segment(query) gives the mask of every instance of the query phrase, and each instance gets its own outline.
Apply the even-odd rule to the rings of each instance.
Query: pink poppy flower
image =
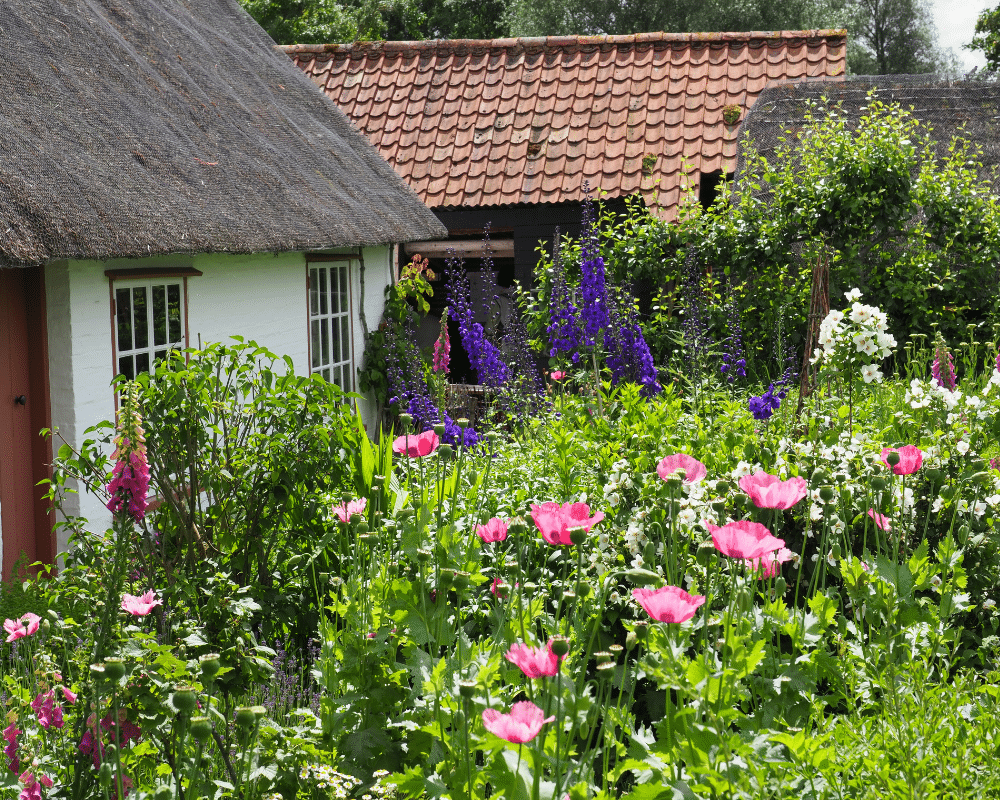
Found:
[[[476,533],[484,543],[490,543],[502,541],[506,539],[508,535],[508,524],[507,520],[496,518],[491,518],[486,524],[477,526]]]
[[[717,550],[732,558],[749,559],[758,558],[785,546],[784,540],[774,537],[764,525],[749,521],[737,521],[721,527],[710,524],[705,525],[712,536],[713,542]]]
[[[495,597],[502,599],[506,599],[509,586],[505,584],[501,578],[498,577],[493,579],[490,585],[490,593]]]
[[[899,456],[899,462],[891,468],[894,474],[899,475],[907,475],[912,474],[919,470],[922,466],[923,454],[921,450],[913,445],[906,445],[900,448],[884,448],[881,452],[880,459],[888,467],[887,455],[891,452],[896,452]]]
[[[122,595],[121,608],[134,616],[145,616],[149,614],[155,606],[162,605],[162,601],[156,598],[155,593],[151,590],[138,597],[127,594]]]
[[[404,435],[396,438],[393,442],[393,451],[398,454],[404,454],[410,457],[422,457],[428,455],[436,450],[439,444],[439,438],[432,429],[415,435]]]
[[[559,381],[563,380],[566,376],[566,372],[564,371],[557,370],[550,373],[550,378],[554,381]]]
[[[511,743],[523,744],[532,741],[539,733],[543,724],[555,720],[554,715],[545,719],[543,710],[530,701],[521,701],[513,704],[510,714],[503,714],[493,709],[486,708],[482,713],[483,726],[493,734]]]
[[[769,579],[775,577],[780,574],[781,568],[781,564],[786,563],[794,558],[794,554],[788,549],[783,547],[775,551],[762,556],[748,559],[745,560],[746,565],[762,579]]]
[[[703,605],[706,600],[705,596],[690,594],[678,587],[669,585],[655,590],[640,588],[633,589],[632,593],[634,598],[653,619],[660,622],[673,623],[682,623],[692,618],[699,607]]]
[[[884,531],[891,531],[891,524],[888,517],[870,508],[867,512],[868,516],[872,519],[877,528]]]
[[[367,501],[366,497],[352,500],[346,503],[342,503],[333,506],[333,512],[343,524],[349,523],[351,516],[354,514],[362,515],[366,509]]]
[[[694,483],[703,479],[707,473],[706,466],[697,459],[682,453],[678,453],[663,458],[659,463],[656,471],[661,479],[667,480],[670,475],[679,470],[685,470],[684,483]]]
[[[552,639],[543,647],[534,648],[522,643],[517,643],[511,646],[505,656],[507,660],[519,667],[528,678],[548,677],[556,675],[558,671],[561,659],[552,651]]]
[[[8,635],[6,642],[10,643],[18,639],[30,636],[37,632],[40,622],[40,616],[29,612],[16,620],[6,619],[3,626]]]
[[[747,494],[755,505],[759,508],[777,509],[782,510],[789,509],[803,499],[807,493],[807,482],[802,477],[794,477],[783,481],[777,477],[762,471],[758,471],[752,475],[744,476],[739,479],[739,485],[742,491]]]
[[[578,527],[589,533],[591,527],[605,518],[603,512],[596,512],[591,518],[589,505],[584,503],[567,503],[562,505],[553,501],[531,506],[531,516],[546,542],[555,546],[571,546],[570,530]]]

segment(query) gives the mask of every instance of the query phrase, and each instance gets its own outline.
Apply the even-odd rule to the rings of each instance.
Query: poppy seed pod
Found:
[[[820,499],[825,503],[830,503],[834,500],[835,494],[833,487],[829,486],[822,486],[819,491]]]
[[[561,658],[567,654],[569,650],[569,641],[564,637],[554,637],[552,640],[552,652],[557,656]]]
[[[195,710],[197,706],[197,697],[193,688],[189,686],[176,686],[171,698],[171,703],[176,710],[183,714],[189,714]]]
[[[235,721],[237,726],[243,728],[250,728],[256,723],[256,714],[252,708],[243,706],[236,709]]]
[[[125,664],[121,658],[107,658],[105,661],[105,674],[109,680],[116,681],[120,680],[125,675]]]
[[[464,417],[462,417],[457,420],[457,424],[460,428],[464,430],[464,429],[468,428],[470,423],[468,419]]]
[[[399,419],[401,423],[405,426],[410,426],[413,422],[413,417],[408,413],[404,413],[399,415]]]
[[[893,450],[887,453],[885,458],[886,462],[890,467],[894,467],[899,464],[900,458],[899,453]]]
[[[572,528],[569,532],[570,540],[572,544],[577,546],[581,545],[586,541],[587,535],[587,531],[583,528]]]
[[[880,476],[873,476],[870,480],[870,484],[872,488],[876,491],[882,491],[886,488],[887,484],[886,480]]]
[[[433,426],[434,433],[439,437],[443,436],[446,429],[444,423],[438,423]]]
[[[203,678],[211,678],[215,676],[221,667],[218,654],[205,654],[199,658],[200,667]]]
[[[190,728],[191,733],[196,742],[203,743],[208,740],[212,732],[212,724],[210,719],[206,716],[197,716],[192,718]]]
[[[461,697],[465,699],[470,699],[474,696],[476,688],[476,683],[473,681],[461,681],[459,684],[459,692]]]

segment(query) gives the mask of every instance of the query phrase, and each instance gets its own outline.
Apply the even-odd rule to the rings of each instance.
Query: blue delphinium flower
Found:
[[[588,347],[600,344],[602,334],[609,325],[608,302],[604,262],[600,255],[597,222],[592,203],[588,194],[583,203],[583,228],[581,234],[582,252],[580,290],[581,300],[580,315],[582,323],[584,342]],[[584,187],[585,194],[588,189],[586,183]]]
[[[496,388],[505,384],[509,376],[509,371],[498,348],[489,341],[481,324],[475,321],[470,295],[471,291],[463,260],[452,255],[447,261],[447,269],[449,300],[449,306],[458,324],[462,343],[479,383]]]
[[[742,337],[742,328],[738,308],[734,297],[731,293],[726,307],[729,327],[729,334],[724,341],[724,349],[720,371],[729,383],[733,383],[737,378],[744,378],[746,374],[746,363],[744,355]]]
[[[606,362],[612,374],[613,383],[617,384],[623,381],[630,381],[643,386],[642,395],[649,397],[661,392],[662,386],[657,382],[658,375],[651,353],[636,319],[634,303],[626,292],[617,292],[610,304],[610,326],[605,335],[605,344],[608,351]]]
[[[795,351],[790,347],[786,354],[785,361],[786,366],[781,378],[771,383],[766,391],[760,396],[751,396],[748,402],[750,411],[756,420],[768,420],[780,406],[787,394],[787,387],[791,385],[797,376],[794,370]]]
[[[578,310],[573,302],[560,252],[560,233],[557,227],[554,236],[549,305],[550,315],[550,323],[547,327],[550,345],[549,356],[554,357],[560,352],[569,353],[574,364],[578,361],[581,342],[580,320]]]

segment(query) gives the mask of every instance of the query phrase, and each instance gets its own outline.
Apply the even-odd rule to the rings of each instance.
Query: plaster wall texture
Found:
[[[77,449],[86,437],[86,429],[104,420],[114,420],[115,404],[110,384],[115,373],[112,351],[111,296],[106,269],[175,266],[191,266],[203,273],[187,279],[187,314],[189,341],[192,348],[212,342],[227,342],[235,334],[253,340],[280,356],[291,356],[297,374],[309,373],[308,304],[305,254],[299,253],[246,255],[203,254],[165,261],[158,259],[105,262],[93,261],[64,261],[49,263],[45,269],[50,362],[49,369],[53,429],[59,429],[53,448],[57,450],[63,439]],[[385,289],[392,279],[392,247],[365,248],[364,312],[369,331],[378,325],[382,314]],[[68,496],[65,512],[87,518],[90,530],[99,531],[111,526],[111,516],[99,498],[82,490]],[[364,338],[360,317],[362,291],[359,261],[351,261],[354,357],[356,368],[362,365]],[[372,402],[361,403],[362,415],[371,431],[374,413]],[[68,548],[67,532],[60,530],[58,544],[60,553]]]

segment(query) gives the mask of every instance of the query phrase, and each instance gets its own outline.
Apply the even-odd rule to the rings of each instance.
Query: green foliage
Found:
[[[975,34],[970,44],[965,47],[974,50],[981,50],[985,55],[988,69],[995,71],[1000,68],[1000,5],[996,8],[983,10],[977,20]]]
[[[938,46],[930,0],[849,0],[845,3],[846,25],[849,31],[848,65],[851,71],[858,74],[889,74],[958,73],[960,66],[953,54],[945,52]]]

